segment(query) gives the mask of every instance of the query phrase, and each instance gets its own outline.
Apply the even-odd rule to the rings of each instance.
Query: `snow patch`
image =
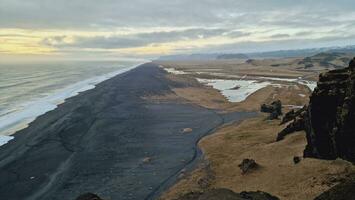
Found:
[[[304,80],[299,77],[298,79],[292,78],[285,78],[269,77],[258,77],[265,80],[281,81],[288,82],[293,82],[303,85],[307,86],[311,91],[315,91],[314,90],[317,86],[317,82],[313,81]]]
[[[199,82],[209,86],[211,86],[215,89],[219,90],[223,96],[224,95],[230,102],[241,102],[243,101],[249,96],[258,90],[272,84],[269,82],[261,82],[253,80],[234,80],[212,79],[197,79]]]
[[[176,70],[175,68],[166,68],[162,66],[161,66],[163,69],[169,73],[177,75],[189,74],[183,71]]]

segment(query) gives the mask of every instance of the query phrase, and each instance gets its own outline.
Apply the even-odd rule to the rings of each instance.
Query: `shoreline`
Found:
[[[131,70],[143,64],[143,63],[131,66],[108,73],[77,82],[71,85],[61,89],[45,97],[37,99],[18,105],[18,107],[24,107],[24,109],[10,113],[4,115],[0,117],[0,137],[5,136],[10,136],[21,130],[25,128],[38,117],[52,110],[56,109],[59,105],[63,103],[68,99],[72,97],[76,96],[81,93],[95,88],[100,83],[113,77]],[[2,137],[5,139],[7,137]]]
[[[258,113],[256,111],[255,113],[251,112],[249,113],[244,113],[246,114],[245,119],[228,121],[226,123],[226,119],[223,116],[221,117],[222,121],[220,124],[210,130],[208,130],[205,134],[200,136],[195,143],[194,152],[194,154],[190,161],[182,168],[178,170],[171,176],[162,183],[161,187],[158,188],[145,198],[147,200],[152,200],[159,199],[164,192],[166,192],[177,183],[180,178],[180,176],[185,176],[185,174],[187,174],[191,173],[198,168],[198,167],[201,163],[205,161],[203,149],[201,148],[199,144],[204,138],[214,134],[214,133],[224,125],[226,125],[230,123],[241,123],[249,118],[257,117]],[[244,112],[239,112],[242,113]]]
[[[221,114],[192,102],[186,103],[179,100],[172,100],[158,103],[142,98],[146,95],[161,95],[173,93],[172,87],[188,87],[190,83],[176,82],[166,78],[166,73],[156,65],[148,63],[98,84],[94,89],[86,91],[68,99],[53,110],[37,118],[26,128],[17,132],[14,140],[0,147],[0,166],[3,179],[0,183],[0,195],[5,198],[12,199],[41,199],[72,199],[82,193],[89,192],[97,193],[104,198],[119,199],[151,199],[156,197],[175,181],[179,172],[187,166],[194,163],[199,155],[197,144],[199,140],[216,128],[220,127],[223,117],[230,122],[238,121],[250,117],[248,113]],[[187,128],[191,128],[191,132],[187,133],[181,131]],[[14,177],[14,173],[19,175]]]

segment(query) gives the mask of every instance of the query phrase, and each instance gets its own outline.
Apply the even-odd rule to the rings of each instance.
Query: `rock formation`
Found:
[[[350,63],[349,67],[342,69],[334,70],[320,75],[319,79],[318,86],[311,96],[308,111],[308,118],[305,125],[307,136],[307,146],[304,152],[304,157],[313,157],[325,159],[335,159],[339,157],[349,161],[355,162],[355,58]]]
[[[307,145],[304,151],[304,157],[312,157],[324,159],[332,159],[341,158],[355,163],[355,57],[347,68],[334,70],[321,74],[316,88],[310,98],[309,106],[304,108],[299,112],[292,111],[286,114],[281,124],[286,123],[293,119],[294,121],[278,134],[277,140],[281,140],[287,135],[296,131],[305,130],[307,135]]]
[[[299,117],[303,112],[307,111],[308,107],[306,106],[304,106],[304,107],[296,111],[293,109],[284,115],[280,124],[281,125],[296,119],[296,117]]]
[[[278,119],[279,116],[282,115],[282,104],[280,100],[279,100],[272,102],[270,105],[264,104],[261,105],[261,109],[260,110],[261,112],[270,113],[270,115],[267,119],[269,120]]]
[[[292,120],[293,120],[290,124],[289,123],[285,129],[284,129],[279,133],[278,134],[276,141],[279,141],[284,139],[284,137],[292,133],[299,131],[305,130],[308,123],[308,111],[306,106],[301,109],[295,112],[296,111],[292,110],[288,113],[285,116],[281,124],[286,123]]]

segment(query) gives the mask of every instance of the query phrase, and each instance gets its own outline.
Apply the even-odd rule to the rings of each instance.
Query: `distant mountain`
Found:
[[[251,58],[281,58],[302,57],[307,57],[315,55],[321,53],[344,53],[355,54],[355,45],[351,45],[353,46],[338,47],[334,47],[316,48],[306,49],[286,50],[275,51],[265,52],[261,52],[251,53],[245,54]]]
[[[265,52],[243,53],[245,54],[239,53],[215,53],[187,54],[173,55],[161,56],[156,60],[208,60],[231,59],[254,59],[277,58],[283,58],[306,57],[310,57],[322,53],[343,53],[351,55],[355,55],[355,45],[351,45],[353,46],[337,47],[316,48],[306,49],[287,50],[273,51]]]
[[[222,55],[218,55],[216,59],[248,59],[249,57],[247,55],[243,54],[220,54]]]
[[[172,55],[162,56],[157,59],[158,60],[172,60],[176,61],[183,60],[215,60],[218,55],[219,54],[181,54],[179,55]]]
[[[327,48],[315,48],[313,49],[306,49],[288,50],[282,50],[276,51],[264,52],[248,53],[247,55],[252,58],[283,58],[302,57],[311,56],[315,54],[331,50]]]
[[[316,66],[319,66],[330,69],[334,69],[343,68],[347,66],[352,59],[354,57],[355,53],[334,52],[328,51],[330,52],[325,52],[321,53],[308,57],[306,57],[297,64],[306,66],[303,68],[312,68]]]
[[[248,56],[244,54],[228,54],[216,53],[213,53],[209,54],[188,54],[174,55],[162,56],[157,59],[160,60],[200,60],[212,60],[231,59],[248,59]]]
[[[351,46],[340,47],[330,48],[332,49],[328,50],[328,52],[332,52],[345,53],[355,54],[355,45],[349,45]]]

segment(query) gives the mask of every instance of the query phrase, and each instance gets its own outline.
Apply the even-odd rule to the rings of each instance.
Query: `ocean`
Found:
[[[142,60],[120,60],[116,61],[74,61],[26,62],[14,62],[8,63],[0,62],[0,146],[13,138],[9,135],[25,127],[38,116],[56,108],[57,105],[63,102],[67,98],[77,95],[78,93],[95,87],[95,85],[116,75],[124,72],[142,63]]]

